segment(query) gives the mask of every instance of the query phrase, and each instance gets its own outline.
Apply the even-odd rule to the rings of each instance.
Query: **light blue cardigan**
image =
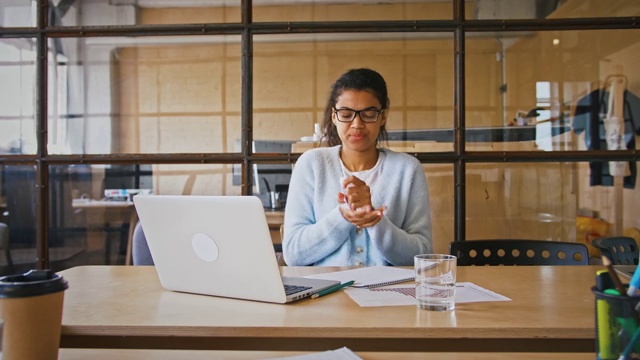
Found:
[[[374,209],[386,204],[387,209],[380,222],[359,232],[356,227],[345,219],[340,212],[337,197],[342,190],[341,181],[342,173],[338,146],[309,150],[302,154],[295,165],[290,183],[285,212],[284,225],[283,254],[285,262],[291,266],[313,265],[332,266],[363,266],[383,265],[406,266],[413,265],[413,255],[432,252],[431,223],[428,188],[423,169],[419,161],[410,155],[385,149],[386,155],[378,180],[371,188],[372,202]]]

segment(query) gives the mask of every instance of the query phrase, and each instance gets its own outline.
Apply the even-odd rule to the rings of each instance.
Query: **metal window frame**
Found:
[[[251,169],[254,163],[294,163],[300,154],[253,153],[251,144],[253,139],[253,36],[263,34],[396,32],[400,33],[425,32],[448,32],[454,35],[454,147],[452,152],[426,153],[410,153],[423,163],[450,163],[454,165],[454,241],[465,241],[465,176],[467,163],[538,162],[577,162],[599,160],[638,161],[640,156],[637,150],[609,151],[565,151],[557,152],[497,151],[477,152],[465,151],[465,36],[467,32],[545,31],[560,30],[639,29],[639,22],[637,17],[508,20],[481,20],[465,19],[464,0],[452,0],[453,12],[451,20],[397,21],[294,22],[254,23],[252,19],[252,0],[241,0],[241,19],[240,23],[125,26],[84,26],[66,27],[48,26],[49,0],[37,0],[37,23],[36,27],[0,28],[0,38],[35,38],[37,54],[36,75],[37,91],[36,95],[37,151],[35,155],[0,155],[0,165],[34,165],[36,169],[36,225],[37,269],[49,268],[48,239],[49,215],[49,166],[77,164],[242,164],[242,194],[250,196],[252,187]],[[241,35],[241,153],[235,153],[62,155],[50,155],[47,151],[48,58],[47,43],[49,38],[126,36],[198,35]]]

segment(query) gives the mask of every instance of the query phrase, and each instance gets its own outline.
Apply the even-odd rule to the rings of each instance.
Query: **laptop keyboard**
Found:
[[[306,290],[310,289],[312,287],[306,286],[292,285],[288,284],[284,284],[285,292],[287,296],[290,295]]]

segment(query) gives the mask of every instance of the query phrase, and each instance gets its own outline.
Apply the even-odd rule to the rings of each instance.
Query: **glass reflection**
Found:
[[[635,205],[640,198],[640,191],[636,187],[636,183],[624,185],[620,178],[609,184],[593,184],[594,179],[600,181],[600,175],[591,171],[589,162],[577,163],[549,163],[471,164],[467,166],[466,187],[466,236],[468,240],[481,239],[523,239],[590,242],[593,238],[600,236],[619,235],[633,236],[640,242],[640,224],[633,215]]]
[[[36,24],[35,20],[36,2],[31,0],[3,0],[0,4],[0,28],[21,27],[32,27]]]
[[[567,241],[575,241],[575,231],[576,204],[579,196],[574,190],[575,163],[544,163],[534,164],[514,163],[512,164],[471,164],[467,166],[466,186],[467,239],[499,239],[504,238]]]
[[[429,198],[431,214],[432,234],[434,253],[449,254],[449,243],[454,240],[454,194],[453,165],[449,164],[423,164],[423,168],[427,179],[429,190]]]
[[[73,2],[61,1],[52,3],[49,17],[53,26],[90,26],[164,24],[236,23],[241,21],[240,0],[114,0],[110,1],[78,0]],[[316,22],[339,21],[390,21],[413,20],[449,20],[453,18],[453,0],[403,0],[388,0],[384,2],[364,2],[357,0],[330,1],[316,0],[293,1],[254,0],[252,9],[254,22],[276,22],[307,21]],[[499,19],[541,19],[639,16],[640,6],[635,0],[612,0],[604,2],[599,0],[521,0],[517,2],[509,1],[464,0],[466,19],[492,20]],[[34,26],[31,0],[4,0],[0,8],[2,14],[3,26]]]
[[[57,271],[79,265],[130,264],[133,232],[138,222],[132,199],[138,193],[150,193],[166,195],[241,195],[241,186],[232,181],[232,165],[168,165],[164,164],[144,165],[77,165],[50,166],[49,180],[50,198],[49,254],[51,268]],[[10,241],[14,262],[19,253],[18,249],[26,248],[33,256],[25,267],[33,267],[35,260],[35,195],[31,189],[35,189],[35,171],[33,167],[21,167],[5,166],[0,180],[3,184],[2,203],[6,219],[0,221],[7,224],[10,230]],[[14,267],[8,269],[15,271],[22,268]]]
[[[35,192],[36,176],[35,166],[9,165],[0,165],[0,275],[5,275],[24,272],[35,267],[36,259],[36,196]]]
[[[55,21],[54,26],[101,26],[124,25],[160,24],[180,24],[227,23],[240,22],[240,0],[113,0],[107,1],[85,0],[78,0],[74,1],[60,1],[52,3],[51,8]]]
[[[633,31],[615,30],[595,30],[591,31],[558,31],[502,33],[469,33],[466,45],[466,115],[468,150],[518,150],[547,151],[612,149],[605,141],[605,118],[624,118],[625,148],[635,148],[634,133],[640,131],[640,117],[634,115],[640,108],[638,73],[635,65],[639,42]],[[490,137],[484,143],[474,143],[473,134],[484,132]]]
[[[633,0],[612,0],[605,2],[594,0],[565,0],[563,1],[556,1],[555,9],[553,6],[554,1],[545,1],[543,6],[549,11],[548,18],[582,18],[605,17],[617,17],[636,16],[640,15],[640,3]]]
[[[24,38],[16,39],[0,39],[0,78],[2,82],[0,89],[0,154],[35,154],[37,147],[35,113],[35,98],[36,94],[35,81],[36,65],[35,67],[36,51],[33,39]]]
[[[300,153],[318,145],[316,127],[321,122],[331,85],[343,73],[352,68],[366,67],[379,71],[386,80],[391,102],[386,128],[389,134],[389,148],[401,151],[452,151],[453,130],[453,39],[451,33],[428,34],[358,34],[277,35],[256,35],[254,46],[254,95],[253,106],[254,138],[263,141],[290,141],[293,153]]]
[[[268,0],[253,0],[253,17],[255,22],[270,21],[268,22],[311,21],[319,22],[326,21],[351,21],[400,20],[436,20],[451,19],[453,12],[453,1],[416,0],[409,1],[395,0],[389,0],[382,2],[365,2],[357,0],[328,1],[318,0],[309,0],[301,1],[289,0],[275,2]],[[468,0],[465,4],[470,11],[472,2]]]
[[[493,1],[478,0],[467,3],[465,15],[467,19],[484,19],[488,20],[501,19],[549,19],[572,18],[617,17],[634,16],[640,15],[640,4],[633,0],[611,0],[607,1],[593,0],[521,0],[516,2],[507,0]]]
[[[240,138],[240,57],[239,36],[180,36],[176,37],[105,38],[61,39],[60,47],[67,60],[55,62],[55,68],[49,71],[49,152],[55,154],[165,153],[205,153],[234,151],[234,141]]]

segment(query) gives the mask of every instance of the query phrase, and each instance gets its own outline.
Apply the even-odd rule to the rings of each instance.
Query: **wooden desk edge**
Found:
[[[202,335],[202,329],[194,328],[192,333],[169,326],[161,328],[153,327],[140,327],[141,336],[131,335],[131,327],[108,327],[97,331],[81,326],[63,326],[62,333],[61,347],[78,348],[94,348],[182,349],[205,350],[266,350],[289,351],[324,351],[346,346],[353,350],[364,351],[443,352],[459,351],[470,352],[492,352],[498,348],[511,352],[595,352],[595,335],[590,331],[574,337],[563,337],[560,330],[551,331],[547,336],[533,339],[517,331],[504,332],[500,329],[482,329],[483,337],[479,338],[476,333],[474,339],[458,334],[439,333],[439,337],[420,337],[410,330],[397,330],[392,333],[380,334],[380,329],[372,329],[363,336],[353,336],[348,328],[328,328],[311,332],[307,329],[256,328],[248,334],[245,328],[241,331],[230,328],[219,328]],[[227,336],[216,336],[217,332]],[[228,336],[236,332],[237,336]],[[378,337],[366,337],[371,334]]]
[[[84,335],[80,336],[66,335],[62,337],[60,346],[64,348],[101,348],[211,350],[251,350],[274,351],[322,351],[335,349],[345,346],[355,351],[430,352],[450,352],[454,349],[461,352],[494,352],[498,348],[506,352],[595,352],[595,342],[593,338],[587,339],[523,339],[501,338],[474,339],[462,338],[430,338],[426,339],[410,338],[386,339],[338,338],[308,338],[304,339],[285,337],[244,338],[240,337],[186,337],[166,336],[162,337],[154,336],[106,336],[102,335],[92,336]]]

